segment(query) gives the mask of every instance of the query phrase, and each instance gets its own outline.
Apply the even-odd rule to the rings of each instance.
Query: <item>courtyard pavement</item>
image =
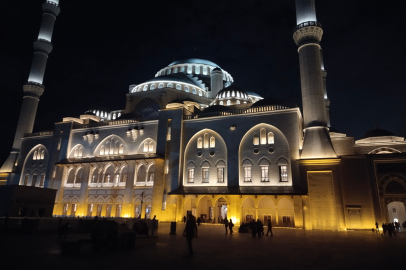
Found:
[[[159,223],[158,245],[128,250],[86,252],[79,256],[61,256],[59,241],[57,235],[46,234],[26,235],[16,235],[0,234],[1,269],[85,269],[89,270],[98,269],[234,269],[386,269],[404,269],[406,265],[406,233],[398,233],[397,237],[381,236],[375,233],[349,231],[341,232],[319,231],[310,231],[295,229],[274,228],[274,237],[253,238],[250,234],[239,234],[237,225],[233,235],[225,235],[224,227],[217,225],[201,225],[198,229],[198,238],[193,240],[195,254],[193,258],[183,258],[187,251],[186,239],[182,237],[183,223],[177,223],[177,236],[169,235],[170,229],[170,223]],[[88,236],[80,235],[69,235],[68,238],[82,238]]]

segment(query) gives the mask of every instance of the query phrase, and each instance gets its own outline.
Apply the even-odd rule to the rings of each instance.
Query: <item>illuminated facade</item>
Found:
[[[294,31],[300,62],[303,105],[303,115],[298,107],[282,104],[236,87],[232,75],[213,62],[194,58],[175,62],[159,70],[153,79],[129,87],[125,108],[109,111],[93,108],[78,117],[66,117],[52,131],[32,133],[33,117],[30,128],[20,129],[28,110],[35,112],[37,106],[23,106],[13,151],[1,170],[1,177],[11,185],[23,185],[57,189],[54,216],[95,216],[120,217],[155,216],[162,221],[179,221],[189,212],[211,223],[217,223],[226,218],[232,218],[236,225],[253,219],[272,220],[274,226],[329,230],[371,229],[376,221],[381,223],[394,220],[405,221],[406,183],[406,144],[404,139],[383,130],[370,131],[363,139],[356,141],[330,127],[326,79],[320,44],[323,31],[316,18],[314,0],[296,0],[297,24]],[[40,88],[45,69],[44,64],[41,77],[30,73],[29,88]],[[51,5],[59,10],[58,1],[47,1],[44,5]],[[40,32],[39,42],[50,41],[50,36],[44,37]],[[45,8],[45,13],[52,12]]]

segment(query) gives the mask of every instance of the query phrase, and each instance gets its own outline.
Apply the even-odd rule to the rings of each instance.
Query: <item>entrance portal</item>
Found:
[[[405,206],[403,202],[396,201],[388,204],[388,214],[389,222],[397,222],[401,224],[403,224],[406,220],[406,215]]]

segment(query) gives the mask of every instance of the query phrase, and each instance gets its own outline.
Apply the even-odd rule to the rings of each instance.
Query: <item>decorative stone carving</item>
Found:
[[[60,12],[60,7],[56,3],[48,1],[47,1],[43,3],[42,8],[42,9],[44,13],[49,13],[55,16],[58,16]]]
[[[23,92],[28,95],[36,97],[40,98],[39,97],[43,94],[44,90],[44,87],[41,85],[40,84],[36,85],[30,83],[23,86]]]
[[[302,42],[306,40],[316,40],[319,42],[321,41],[323,33],[323,29],[321,27],[315,26],[309,26],[298,29],[294,34],[293,37],[296,44],[298,45]]]

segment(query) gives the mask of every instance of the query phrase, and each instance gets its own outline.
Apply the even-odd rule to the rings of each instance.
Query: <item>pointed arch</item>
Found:
[[[200,167],[204,168],[207,167],[205,168],[210,167],[211,167],[211,165],[209,161],[207,160],[205,160],[201,162]]]
[[[95,149],[93,155],[96,156],[111,155],[118,154],[119,150],[119,146],[122,145],[122,154],[128,154],[128,149],[127,145],[123,139],[119,136],[115,134],[113,134],[105,137],[98,145]]]
[[[265,157],[261,157],[258,161],[258,165],[264,165],[269,166],[271,163],[270,159],[264,156]]]
[[[82,144],[76,144],[73,148],[72,146],[69,156],[69,158],[77,158],[82,157],[83,153],[83,148],[84,148]],[[82,148],[82,155],[80,155],[80,151]]]
[[[156,151],[156,144],[155,140],[149,137],[140,142],[140,144],[138,148],[137,153],[152,153]]]

